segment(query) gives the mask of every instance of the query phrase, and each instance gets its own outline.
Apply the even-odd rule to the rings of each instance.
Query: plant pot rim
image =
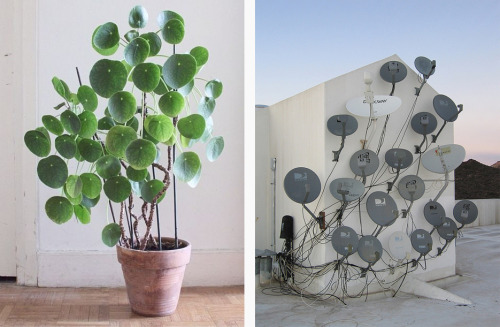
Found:
[[[174,252],[183,250],[187,248],[191,248],[191,243],[185,240],[181,239],[178,238],[178,240],[179,246],[183,245],[183,246],[176,249],[166,249],[161,251],[157,250],[150,250],[152,251],[146,250],[133,249],[122,246],[118,242],[116,245],[117,248],[120,248],[124,250],[136,252],[153,253]],[[162,240],[169,240],[173,241],[176,240],[172,237],[161,237]],[[158,237],[154,237],[155,240],[158,240]]]

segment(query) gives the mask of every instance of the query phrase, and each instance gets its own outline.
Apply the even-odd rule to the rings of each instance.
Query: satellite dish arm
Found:
[[[437,135],[432,135],[432,143],[434,143],[436,142],[438,137],[444,128],[447,122],[450,121],[454,121],[463,110],[463,105],[461,104],[457,105],[458,109],[459,109],[456,114],[452,116],[447,120],[444,121],[444,123],[438,132]]]
[[[398,159],[398,166],[396,175],[393,181],[392,182],[388,182],[388,189],[387,193],[390,193],[394,184],[398,178],[400,173],[401,161],[402,160]]]
[[[443,169],[445,173],[445,184],[441,190],[439,192],[436,197],[433,201],[436,202],[438,202],[437,201],[447,187],[449,183],[449,173],[443,158],[442,153],[442,152],[439,146],[438,147],[438,152]]]
[[[333,151],[334,157],[333,161],[336,162],[340,159],[339,158],[341,152],[344,147],[346,135],[346,121],[342,122],[342,137],[340,149],[336,151]]]

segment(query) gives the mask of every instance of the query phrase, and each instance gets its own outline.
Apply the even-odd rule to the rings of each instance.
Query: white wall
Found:
[[[192,260],[187,270],[184,285],[234,285],[243,283],[243,68],[243,1],[170,1],[166,3],[152,0],[147,0],[140,3],[149,11],[150,21],[145,31],[157,31],[156,16],[162,10],[173,10],[182,15],[186,23],[186,35],[184,41],[175,49],[179,53],[189,51],[193,46],[202,45],[209,49],[210,60],[199,76],[207,79],[218,78],[224,83],[224,93],[217,101],[217,106],[213,116],[215,124],[214,133],[225,137],[225,148],[221,157],[214,164],[202,159],[203,171],[202,178],[197,188],[193,189],[186,185],[178,183],[178,205],[179,237],[191,241],[193,248]],[[57,76],[67,82],[71,90],[76,91],[78,83],[74,67],[79,67],[83,84],[88,84],[88,73],[94,62],[101,58],[91,47],[90,39],[95,27],[109,21],[117,22],[121,35],[130,29],[127,23],[129,10],[138,3],[134,1],[117,1],[45,0],[38,3],[38,29],[37,73],[38,103],[36,108],[24,108],[31,115],[37,114],[36,124],[41,125],[40,117],[45,114],[54,114],[52,107],[60,102],[51,85],[51,77]],[[107,222],[107,211],[104,200],[93,210],[91,224],[83,226],[73,220],[61,226],[53,224],[46,216],[43,209],[46,199],[58,193],[39,183],[40,191],[38,205],[38,246],[39,262],[38,285],[43,286],[115,286],[123,284],[119,265],[116,261],[115,250],[103,245],[100,238],[102,228]],[[162,236],[173,235],[172,201],[165,200],[160,205]],[[100,111],[104,109],[105,99],[100,99]],[[121,59],[120,49],[112,58]],[[172,195],[170,189],[167,198]]]
[[[288,214],[294,217],[295,233],[310,219],[308,213],[303,213],[300,205],[287,198],[282,185],[286,173],[296,167],[303,166],[314,170],[324,186],[328,175],[333,168],[332,151],[339,149],[341,138],[328,132],[326,122],[333,114],[349,114],[344,105],[350,98],[363,96],[364,88],[363,78],[365,72],[370,72],[373,79],[372,88],[375,94],[390,94],[391,84],[382,80],[379,73],[381,66],[388,61],[401,59],[394,55],[319,85],[269,107],[271,118],[270,129],[271,157],[277,157],[278,163],[277,234],[282,216]],[[414,145],[421,143],[422,136],[415,133],[409,126],[401,144],[394,144],[401,127],[409,113],[415,98],[415,86],[419,86],[417,75],[407,64],[408,75],[404,81],[397,83],[395,95],[402,99],[402,107],[392,114],[388,124],[384,144],[380,152],[379,158],[382,166],[384,162],[384,155],[387,150],[394,147],[400,147],[414,151]],[[381,233],[378,237],[386,251],[389,236],[398,229],[409,233],[418,227],[430,231],[433,227],[423,218],[423,208],[425,203],[436,196],[443,183],[444,176],[428,172],[421,166],[418,174],[426,183],[427,192],[422,198],[414,203],[412,210],[414,226],[409,219],[399,218],[396,222]],[[318,205],[317,213],[331,204],[337,202],[328,190],[329,183],[334,179],[342,177],[354,177],[348,163],[352,154],[361,148],[360,140],[364,138],[368,118],[356,117],[359,126],[357,132],[347,137],[344,149],[340,156],[340,160],[328,182],[323,198],[307,205],[312,210]],[[436,259],[427,261],[427,271],[417,271],[424,274],[420,278],[427,280],[445,277],[455,273],[455,249],[453,243],[446,252]],[[337,255],[329,242],[315,246],[310,265],[320,264],[336,259]],[[421,93],[413,114],[423,111],[434,112],[431,101],[438,93],[426,84]],[[450,218],[455,201],[453,185],[451,183],[439,200]],[[367,215],[364,202],[361,206],[364,235],[372,233],[376,226]],[[453,124],[448,124],[440,136],[437,144],[442,145],[453,143]],[[357,210],[345,220],[345,224],[361,233]],[[374,140],[369,148],[375,150],[386,117],[378,119]],[[331,274],[316,281],[308,290],[314,292],[324,288]],[[394,187],[391,195],[395,200],[399,209],[406,208],[404,201]],[[431,254],[435,255],[441,243],[435,232],[433,236],[434,245]],[[400,178],[409,174],[416,174],[418,165],[416,164],[400,174]],[[367,266],[356,254],[349,258],[351,263]],[[386,191],[387,183],[373,187],[370,192],[377,190]],[[338,205],[325,210],[328,214],[338,209]],[[380,179],[384,181],[394,176],[387,173]],[[380,260],[373,269],[386,267]],[[391,261],[386,254],[383,258],[385,262]],[[441,126],[443,120],[438,119],[438,130]],[[411,258],[417,258],[418,254],[414,251]],[[373,284],[369,291],[377,291]],[[436,74],[430,79],[440,78]],[[259,144],[255,145],[259,152]],[[434,143],[430,148],[438,146]]]

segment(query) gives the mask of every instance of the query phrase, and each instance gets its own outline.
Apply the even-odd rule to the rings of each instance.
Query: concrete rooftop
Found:
[[[463,276],[453,283],[441,288],[474,302],[472,305],[460,305],[450,302],[418,297],[400,292],[396,296],[374,300],[349,302],[348,305],[324,301],[314,301],[295,296],[272,296],[262,294],[261,289],[256,289],[256,326],[268,327],[277,326],[315,326],[319,327],[342,326],[356,326],[360,327],[377,326],[389,327],[394,326],[455,326],[500,326],[500,224],[461,229],[464,235],[456,240],[457,259],[456,264],[456,274]]]

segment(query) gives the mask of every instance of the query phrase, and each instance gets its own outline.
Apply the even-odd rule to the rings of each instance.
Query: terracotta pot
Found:
[[[175,250],[155,251],[144,251],[128,249],[117,245],[117,254],[118,260],[121,264],[127,288],[127,292],[132,311],[141,315],[150,316],[162,316],[169,315],[175,312],[180,294],[185,267],[190,262],[191,247],[190,243],[179,239],[180,246],[185,245],[184,247]],[[168,240],[173,242],[173,238],[162,238],[162,240]]]

